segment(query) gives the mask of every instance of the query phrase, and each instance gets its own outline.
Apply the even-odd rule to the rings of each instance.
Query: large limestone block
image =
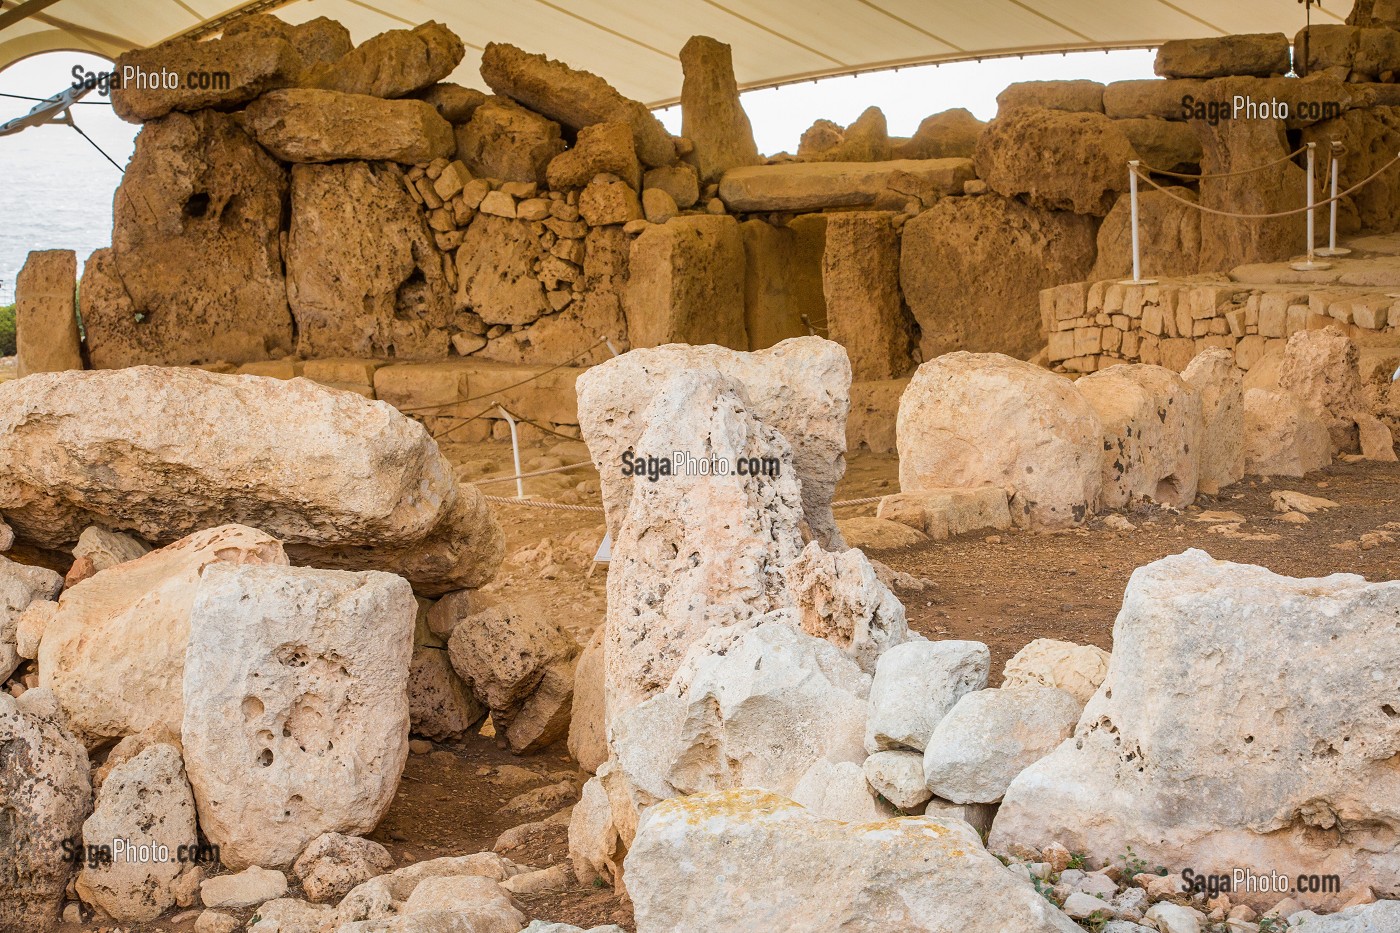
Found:
[[[481,722],[488,712],[486,706],[477,700],[452,666],[448,653],[446,639],[451,630],[439,633],[433,629],[433,621],[442,619],[443,614],[436,611],[438,606],[449,608],[469,591],[462,591],[457,599],[450,595],[430,606],[426,600],[420,600],[415,625],[414,648],[410,663],[408,690],[411,729],[414,734],[441,741],[458,738]]]
[[[399,98],[423,89],[445,78],[457,67],[466,50],[462,42],[447,26],[431,21],[410,29],[390,30],[372,37],[334,61],[316,68],[301,82],[302,86],[382,98]]]
[[[490,42],[485,48],[480,69],[483,80],[497,93],[510,97],[532,110],[577,130],[596,123],[620,121],[628,123],[633,133],[638,156],[648,168],[668,165],[676,161],[676,152],[672,139],[658,119],[639,102],[626,98],[601,77],[585,71],[579,71],[541,54],[531,54],[508,44]]]
[[[1009,489],[1012,519],[1019,527],[1062,527],[1079,524],[1096,508],[1102,489],[1100,463],[1104,430],[1092,405],[1070,382],[1039,367],[1000,354],[949,353],[919,367],[900,401],[897,423],[901,488],[910,491],[940,487],[1000,485]]]
[[[813,764],[792,791],[791,798],[819,817],[850,823],[865,823],[892,818],[898,815],[896,808],[888,800],[883,800],[867,781],[861,765],[851,762],[834,763],[822,758]]]
[[[997,115],[1002,116],[1016,109],[1035,108],[1077,112],[1103,113],[1104,85],[1095,81],[1079,79],[1075,80],[1049,80],[1016,82],[1009,85],[997,95]]]
[[[784,577],[794,600],[802,630],[845,649],[866,673],[874,674],[880,656],[889,649],[916,637],[909,632],[904,608],[892,591],[879,580],[871,563],[859,549],[852,548],[840,553],[823,549],[818,541],[808,543],[796,560],[784,569]]]
[[[288,186],[286,172],[227,115],[206,109],[193,114],[174,113],[144,126],[114,201],[111,267],[98,270],[91,295],[85,270],[81,312],[93,367],[113,368],[146,363],[172,365],[218,361],[238,363],[286,355],[292,348],[292,323],[286,300],[280,233]]]
[[[928,116],[921,121],[913,136],[906,141],[895,143],[891,156],[896,159],[918,159],[971,158],[974,154],[976,143],[986,125],[964,108],[955,108]]]
[[[751,351],[765,349],[789,338],[809,335],[808,322],[820,322],[827,317],[822,277],[827,217],[821,213],[796,216],[783,227],[758,219],[750,219],[739,224],[745,252],[745,325]]]
[[[214,563],[288,564],[280,541],[245,525],[226,525],[196,533],[141,558],[98,573],[63,592],[55,615],[44,627],[37,658],[41,686],[51,689],[68,713],[72,730],[89,745],[141,732],[151,726],[162,725],[178,734],[183,717],[182,695],[192,607],[202,573]]]
[[[1191,172],[1200,162],[1202,155],[1202,146],[1199,138],[1189,124],[1150,118],[1114,119],[1115,126],[1123,132],[1147,167],[1171,171]],[[1140,189],[1148,186],[1140,184]]]
[[[284,36],[233,33],[208,41],[173,39],[150,47],[132,49],[115,58],[112,69],[120,75],[134,68],[132,80],[112,82],[111,99],[113,113],[132,124],[150,121],[174,111],[199,111],[207,108],[233,109],[272,89],[286,87],[296,82],[302,67],[301,57]]]
[[[316,838],[303,850],[294,863],[293,870],[302,883],[307,896],[312,901],[338,900],[358,885],[393,869],[393,859],[385,848],[378,843],[364,838],[336,833],[326,833]]]
[[[1101,216],[1107,214],[1120,193],[1128,189],[1127,162],[1138,157],[1131,144],[1114,122],[1101,114],[1070,112],[1040,108],[1020,108],[991,121],[979,140],[975,157],[977,174],[997,193],[1007,197],[1023,196],[1034,207]]]
[[[1243,372],[1236,367],[1233,353],[1219,348],[1211,348],[1196,356],[1181,375],[1200,395],[1202,412],[1202,431],[1199,450],[1200,456],[1199,488],[1204,494],[1215,495],[1222,488],[1238,481],[1245,473],[1245,434]]]
[[[668,343],[717,344],[739,350],[750,346],[744,324],[744,248],[737,221],[731,216],[691,215],[675,217],[664,224],[650,224],[630,247],[630,276],[622,294],[630,342],[636,347],[653,347]]]
[[[692,36],[682,48],[679,55],[684,75],[681,94],[682,135],[694,144],[692,157],[703,182],[716,181],[726,171],[734,167],[758,164],[761,159],[754,141],[750,122],[741,104],[733,67],[731,46],[706,36]]]
[[[1269,219],[1246,219],[1203,214],[1201,221],[1201,269],[1226,270],[1243,263],[1280,261],[1305,250],[1305,218],[1302,214]],[[1229,119],[1212,126],[1207,120],[1192,123],[1201,139],[1203,151],[1201,172],[1213,174],[1236,172],[1278,160],[1294,148],[1285,138],[1283,122],[1275,119]],[[1199,204],[1212,209],[1240,213],[1274,213],[1304,207],[1305,172],[1289,161],[1248,174],[1202,179]],[[1209,81],[1204,94],[1229,101],[1234,95],[1250,95],[1262,99],[1249,79],[1222,78]]]
[[[1143,276],[1193,275],[1200,269],[1201,215],[1197,210],[1172,198],[1168,193],[1154,190],[1139,191],[1138,210],[1140,271]],[[1090,281],[1125,278],[1132,274],[1132,232],[1130,195],[1121,195],[1099,226],[1096,237],[1096,255],[1092,269],[1085,278]],[[1170,194],[1192,203],[1198,201],[1195,192],[1183,187],[1169,186]]]
[[[1265,865],[1285,875],[1338,873],[1344,887],[1369,884],[1380,897],[1396,895],[1400,855],[1389,841],[1395,832],[1400,782],[1393,760],[1396,742],[1394,685],[1400,676],[1400,650],[1394,625],[1400,609],[1400,582],[1370,583],[1353,574],[1294,580],[1257,567],[1213,560],[1202,551],[1190,550],[1137,569],[1131,577],[1113,632],[1114,649],[1107,678],[1085,710],[1074,738],[1026,770],[1010,785],[991,832],[990,849],[1004,853],[1058,842],[1097,865],[1113,860],[1129,846],[1149,865],[1190,866],[1202,875],[1228,873],[1236,866]],[[1278,893],[1236,890],[1231,896],[1262,911],[1278,900]],[[1337,894],[1295,895],[1307,906],[1339,907]]]
[[[0,769],[0,812],[4,813],[4,845],[0,847],[0,929],[16,933],[49,930],[57,925],[67,884],[75,866],[63,847],[80,838],[81,826],[91,811],[92,799],[88,757],[82,744],[67,730],[59,704],[50,692],[40,689],[28,691],[18,700],[0,691],[0,747],[5,749],[5,766]]]
[[[1384,900],[1351,907],[1331,915],[1308,917],[1295,928],[1303,933],[1384,933],[1388,930],[1400,928],[1400,900]]]
[[[792,448],[793,465],[801,488],[803,519],[813,535],[828,548],[844,549],[830,509],[836,485],[845,472],[845,413],[849,404],[850,369],[845,352],[838,344],[816,337],[801,337],[785,341],[765,351],[743,353],[715,346],[699,347],[679,345],[634,350],[587,371],[578,379],[579,423],[600,476],[608,526],[615,539],[638,478],[621,475],[623,453],[630,449],[637,454],[666,455],[670,452],[639,447],[640,438],[649,425],[645,414],[668,377],[683,370],[717,371],[742,383],[746,401],[759,421],[778,431]]]
[[[1009,198],[989,194],[974,198],[945,198],[903,225],[899,284],[921,331],[920,345],[924,361],[954,350],[1005,353],[1025,360],[1045,345],[1040,330],[1039,289],[1086,279],[1096,257],[1094,219],[1064,212],[1040,210]]]
[[[915,812],[930,799],[931,794],[926,785],[923,768],[923,756],[921,752],[905,750],[890,750],[878,752],[867,757],[862,766],[864,776],[870,786],[896,807],[906,812]]]
[[[568,737],[569,754],[584,771],[594,775],[608,758],[606,724],[604,669],[604,627],[600,625],[580,655],[575,671],[571,716]]]
[[[83,531],[72,551],[75,560],[87,559],[92,565],[94,573],[137,559],[149,552],[150,548],[132,536],[108,530],[99,526],[91,526]]]
[[[1318,166],[1322,172],[1333,139],[1345,146],[1338,170],[1339,190],[1347,190],[1379,171],[1400,149],[1400,108],[1392,106],[1347,110],[1338,117],[1303,129],[1301,142],[1317,142]],[[1337,204],[1337,229],[1341,235],[1355,234],[1363,230],[1377,233],[1394,232],[1400,224],[1400,181],[1388,170]],[[1385,31],[1400,41],[1400,34],[1393,30]]]
[[[1007,662],[1003,670],[1002,687],[1044,686],[1057,688],[1072,695],[1083,705],[1090,699],[1106,677],[1110,655],[1107,651],[1092,645],[1081,645],[1053,639],[1039,638],[1028,643]]]
[[[802,135],[797,154],[799,159],[808,162],[826,161],[852,163],[888,161],[891,157],[891,143],[888,134],[886,117],[880,108],[872,106],[863,111],[853,123],[843,128],[828,120],[820,119]]]
[[[801,546],[802,498],[792,447],[782,434],[752,411],[743,384],[717,371],[682,370],[666,377],[639,415],[640,430],[631,448],[636,455],[727,464],[724,470],[682,466],[671,476],[623,478],[636,484],[618,522],[607,583],[608,609],[605,650],[606,703],[610,722],[625,709],[666,688],[688,647],[714,626],[728,626],[791,604],[780,570],[796,557]],[[738,475],[738,462],[775,461],[776,476]],[[621,467],[598,458],[600,475],[615,475]]]
[[[417,97],[431,104],[441,116],[454,126],[469,122],[476,109],[486,101],[488,95],[475,88],[470,88],[451,82],[439,82],[418,93]]]
[[[1011,781],[1023,770],[1046,755],[1072,734],[1084,704],[1068,693],[1053,687],[1027,686],[980,690],[965,694],[937,724],[928,739],[923,762],[927,786],[935,796],[959,804],[994,803],[1001,799]]]
[[[288,41],[300,56],[304,65],[315,65],[339,60],[354,47],[349,31],[340,23],[323,16],[295,25],[286,22],[270,14],[248,14],[235,19],[224,28],[222,35],[225,39],[236,36],[251,35],[279,38]]]
[[[1102,490],[1100,503],[1107,508],[1122,508],[1142,498],[1180,509],[1194,501],[1197,491],[1203,426],[1200,394],[1176,373],[1151,364],[1118,364],[1079,379],[1074,386],[1096,411],[1104,432],[1101,459]]]
[[[402,174],[392,165],[354,161],[294,166],[292,173],[290,226],[287,241],[287,296],[297,327],[299,353],[306,358],[337,357],[439,358],[448,355],[454,311],[451,288],[422,212],[405,189]]]
[[[968,489],[946,488],[888,495],[880,500],[876,517],[909,526],[936,540],[985,529],[1004,530],[1011,527],[1011,518],[1005,489],[997,486],[982,486]]]
[[[244,113],[243,124],[258,142],[278,159],[288,162],[327,162],[345,159],[384,160],[408,164],[423,163],[452,155],[455,145],[452,128],[431,105],[419,100],[385,100],[367,95],[311,88],[292,88],[262,94]]]
[[[894,224],[894,212],[841,212],[832,215],[827,224],[822,267],[828,337],[845,347],[851,362],[853,380],[893,379],[909,374],[914,365],[915,323],[905,306],[900,290],[900,233]]]
[[[546,255],[529,222],[478,213],[468,228],[461,247],[457,252],[458,303],[474,312],[487,324],[523,325],[532,323],[551,312],[544,285],[534,270],[545,260]]]
[[[579,131],[575,145],[550,161],[546,171],[549,188],[556,190],[585,187],[596,175],[606,173],[616,175],[635,189],[641,188],[641,168],[636,156],[630,125],[620,122],[593,124]]]
[[[983,689],[986,685],[990,664],[990,651],[980,642],[948,640],[940,641],[913,640],[889,649],[879,659],[871,689],[864,745],[870,753],[904,748],[923,751],[936,725],[965,694]]]
[[[1289,38],[1282,33],[1265,33],[1167,41],[1159,47],[1154,66],[1155,74],[1170,78],[1210,78],[1235,75],[1247,75],[1263,77],[1286,74],[1291,68]]]
[[[44,250],[30,252],[15,282],[15,336],[17,349],[16,378],[36,372],[52,372],[83,369],[75,303],[76,275],[76,254],[71,250]]]
[[[115,371],[50,374],[0,385],[0,506],[20,537],[50,548],[72,543],[88,525],[133,531],[152,542],[165,542],[216,524],[240,520],[291,543],[409,545],[433,530],[455,499],[451,467],[421,426],[385,405],[306,381],[227,375],[183,368],[138,367]]]
[[[718,626],[694,646],[667,690],[613,717],[609,739],[613,758],[603,784],[611,784],[612,816],[624,842],[630,844],[636,815],[662,799],[739,787],[754,787],[791,796],[811,768],[819,762],[857,766],[866,758],[862,744],[870,679],[840,648],[797,630],[790,612],[776,612],[746,626]],[[614,791],[625,782],[630,803],[621,808]]]
[[[837,930],[865,933],[895,929],[912,933],[1007,933],[1076,933],[1080,928],[983,849],[975,830],[959,819],[923,816],[858,825],[822,820],[804,808],[769,792],[745,789],[662,803],[650,811],[626,860],[627,889],[634,905],[638,933],[734,933],[769,928],[805,933]]]
[[[295,568],[222,565],[205,569],[190,618],[190,636],[185,668],[182,737],[203,831],[229,868],[290,866],[305,845],[326,831],[358,835],[372,831],[393,799],[408,751],[409,716],[407,685],[416,610],[410,586],[400,578],[380,572],[353,573]]]
[[[1336,325],[1317,331],[1307,330],[1295,332],[1288,340],[1279,373],[1279,387],[1301,401],[1326,423],[1334,451],[1351,452],[1359,449],[1355,414],[1364,411],[1357,348]]]
[[[1252,475],[1275,476],[1301,476],[1330,464],[1332,460],[1332,444],[1326,423],[1312,410],[1291,394],[1264,389],[1249,389],[1244,393],[1245,472]]]
[[[961,194],[963,183],[977,176],[969,158],[935,158],[931,159],[905,159],[881,162],[800,162],[742,167],[726,171],[719,183],[719,197],[732,212],[812,211],[830,207],[903,208],[913,192],[923,189],[932,194]]]
[[[504,97],[491,97],[474,110],[470,121],[458,126],[455,132],[457,157],[477,176],[501,179],[505,181],[545,183],[548,164],[566,150],[559,124],[527,109]]]
[[[17,631],[20,617],[35,601],[51,601],[57,599],[63,587],[63,578],[51,570],[18,563],[0,555],[0,682],[7,680],[19,664],[21,656],[17,649],[18,635]]]
[[[111,769],[102,784],[92,813],[83,824],[82,837],[85,846],[112,846],[112,861],[84,864],[76,884],[84,899],[119,921],[151,921],[175,904],[181,875],[201,870],[188,858],[180,858],[185,849],[198,846],[194,797],[185,775],[179,748],[170,744],[157,744]],[[143,845],[155,853],[151,858],[141,859]]]

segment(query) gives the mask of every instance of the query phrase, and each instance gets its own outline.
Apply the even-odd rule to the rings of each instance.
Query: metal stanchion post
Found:
[[[524,498],[523,480],[518,476],[522,473],[518,437],[518,431],[516,421],[504,406],[498,406],[501,413],[508,422],[511,434],[517,490],[517,498]]]
[[[1140,163],[1136,159],[1128,162],[1130,203],[1131,240],[1132,258],[1132,280],[1124,280],[1119,284],[1149,285],[1154,284],[1156,280],[1145,280],[1141,278],[1139,223],[1139,205],[1137,168]]]
[[[1314,215],[1315,195],[1314,190],[1315,168],[1315,143],[1310,141],[1307,145],[1306,200],[1306,227],[1307,247],[1305,260],[1291,263],[1290,267],[1297,271],[1309,271],[1324,270],[1331,267],[1330,263],[1320,262],[1315,259],[1314,237]]]
[[[1330,159],[1330,198],[1331,202],[1329,206],[1329,239],[1328,246],[1316,251],[1317,255],[1328,257],[1349,255],[1351,249],[1337,246],[1337,215],[1339,204],[1337,199],[1339,178],[1339,161],[1344,150],[1340,142],[1333,140],[1331,144]]]

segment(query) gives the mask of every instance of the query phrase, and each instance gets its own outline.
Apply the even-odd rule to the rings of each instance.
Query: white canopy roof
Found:
[[[226,21],[245,12],[268,11],[296,24],[322,15],[344,22],[357,43],[381,31],[437,20],[450,26],[467,44],[467,55],[451,80],[482,88],[477,69],[487,41],[504,41],[602,75],[625,94],[655,107],[676,102],[683,76],[676,56],[688,37],[701,33],[731,44],[739,85],[745,89],[908,65],[1050,51],[1150,47],[1169,39],[1280,31],[1291,37],[1303,24],[1303,5],[1293,0],[251,0],[0,0],[0,69],[30,55],[53,50],[85,50],[109,56],[179,35],[202,37],[216,34]],[[1340,23],[1345,15],[1337,9],[1313,11],[1316,23]]]

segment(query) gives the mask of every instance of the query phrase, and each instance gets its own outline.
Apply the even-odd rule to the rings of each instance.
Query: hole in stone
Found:
[[[257,760],[261,766],[265,767],[270,766],[274,759],[272,751],[265,748],[258,756]]]
[[[183,211],[186,217],[195,218],[203,218],[207,212],[210,204],[210,196],[205,192],[197,192],[188,198],[184,206]]]
[[[261,700],[254,696],[248,696],[242,701],[241,710],[245,720],[251,720],[262,715],[264,711],[264,705]]]
[[[1392,705],[1388,704],[1383,704],[1381,708],[1382,711],[1387,717],[1394,718],[1400,715]]]

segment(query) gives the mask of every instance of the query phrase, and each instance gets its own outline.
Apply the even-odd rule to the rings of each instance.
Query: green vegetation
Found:
[[[15,304],[0,306],[0,356],[13,356],[16,352]]]

